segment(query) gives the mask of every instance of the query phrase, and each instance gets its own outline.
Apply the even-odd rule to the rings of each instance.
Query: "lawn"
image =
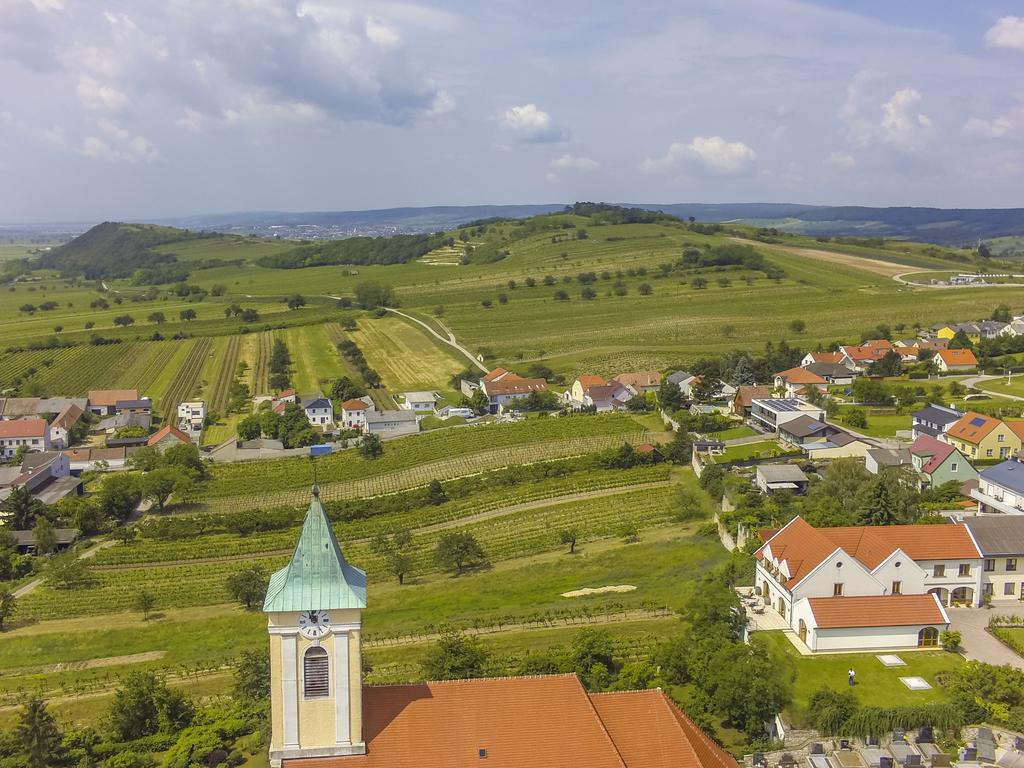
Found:
[[[750,437],[754,436],[758,434],[755,430],[748,426],[743,425],[716,432],[710,435],[716,439],[725,440],[736,439]]]
[[[381,375],[385,387],[394,394],[409,391],[451,391],[449,380],[453,375],[463,370],[469,362],[463,358],[457,359],[442,348],[440,344],[420,328],[403,319],[391,315],[381,318],[360,320],[358,329],[350,333],[352,340],[359,346],[371,367]]]
[[[897,654],[907,663],[903,667],[885,667],[873,653],[801,656],[782,632],[765,632],[754,635],[766,643],[773,658],[791,672],[793,677],[792,702],[784,713],[789,721],[797,727],[806,727],[808,723],[807,704],[812,694],[826,686],[840,691],[847,687],[847,671],[852,668],[856,673],[856,684],[852,689],[863,706],[886,707],[942,702],[947,700],[945,693],[936,683],[936,674],[959,666],[965,662],[960,655],[942,651],[928,652],[912,650]],[[914,692],[899,681],[899,677],[921,676],[934,686],[931,690]]]
[[[839,415],[831,420],[841,426],[847,426],[843,415],[854,410],[859,410],[865,413],[867,420],[867,427],[848,427],[852,430],[873,437],[895,437],[897,431],[910,430],[912,426],[912,417],[909,413],[904,415],[870,415],[870,408],[857,406],[844,406],[839,409]]]
[[[996,627],[991,630],[995,636],[1012,648],[1019,655],[1024,657],[1024,627]]]
[[[795,455],[800,451],[784,451],[775,440],[767,440],[758,442],[728,447],[723,454],[714,457],[716,463],[721,464],[757,458],[770,458],[778,456]]]
[[[990,392],[1000,394],[1006,394],[1024,398],[1024,376],[1016,375],[1011,378],[1009,385],[1004,378],[995,379],[981,382],[975,385],[979,389]]]

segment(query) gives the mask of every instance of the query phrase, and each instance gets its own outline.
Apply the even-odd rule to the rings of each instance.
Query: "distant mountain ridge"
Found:
[[[811,235],[901,238],[950,246],[976,245],[978,240],[1010,236],[1024,236],[1024,209],[947,209],[920,207],[819,206],[791,203],[674,203],[670,204],[620,203],[626,206],[662,211],[685,219],[689,217],[712,222],[732,221]],[[563,210],[565,203],[545,204],[406,207],[357,211],[286,212],[260,211],[156,219],[158,223],[187,229],[269,235],[281,230],[282,236],[301,237],[306,228],[310,237],[331,238],[363,234],[416,233],[450,230],[465,222],[489,218],[523,218]]]

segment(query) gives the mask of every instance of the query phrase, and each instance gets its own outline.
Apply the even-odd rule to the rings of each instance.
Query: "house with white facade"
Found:
[[[177,411],[178,427],[183,431],[195,435],[201,434],[204,427],[206,418],[208,414],[207,406],[205,401],[200,400],[198,401],[189,401],[180,403],[177,407]]]
[[[416,413],[410,410],[398,409],[400,410],[370,411],[366,413],[364,431],[368,433],[376,434],[382,437],[391,437],[415,433],[419,432],[419,423]]]
[[[487,397],[489,410],[492,414],[500,413],[509,408],[514,408],[516,401],[524,399],[535,392],[547,392],[549,383],[544,379],[534,379],[521,377],[503,368],[498,368],[491,371],[481,378],[478,385],[464,380],[462,386],[463,393],[470,397],[477,390],[482,390]]]
[[[775,432],[783,425],[792,420],[805,416],[824,422],[825,418],[824,410],[803,400],[795,398],[768,398],[752,400],[751,405],[750,418],[769,431]]]
[[[966,518],[962,524],[968,531],[981,552],[983,558],[982,581],[982,595],[989,595],[993,603],[1008,601],[1024,602],[1024,515],[980,515]]]
[[[1024,461],[1018,458],[1012,458],[982,470],[978,473],[978,487],[970,491],[971,497],[978,501],[978,514],[1001,514],[1019,516],[1024,514]]]
[[[326,430],[332,428],[334,424],[334,415],[332,403],[328,398],[322,397],[316,397],[303,404],[303,409],[308,421],[312,426],[321,428]]]
[[[912,435],[915,440],[923,435],[933,437],[939,437],[944,434],[963,417],[963,413],[953,408],[949,408],[932,403],[912,414]]]
[[[367,414],[376,410],[374,403],[370,397],[366,397],[347,400],[342,404],[341,411],[341,421],[343,428],[362,430],[365,428]]]
[[[407,392],[403,393],[403,401],[400,405],[401,408],[417,412],[434,412],[438,398],[437,394],[433,392],[420,391],[422,392]]]
[[[983,561],[980,551],[963,525],[939,525],[815,528],[798,516],[780,530],[761,533],[766,543],[755,553],[756,591],[764,605],[778,612],[810,650],[861,650],[935,646],[949,622],[942,606],[956,604],[980,605]],[[830,619],[824,616],[841,616],[845,611],[847,618]]]
[[[23,446],[32,452],[46,451],[51,449],[49,425],[45,419],[35,418],[0,421],[0,458],[7,459],[14,457],[18,450]]]
[[[50,425],[51,443],[54,448],[61,449],[69,447],[72,439],[71,434],[72,430],[84,414],[84,409],[75,404],[69,404],[55,416]]]

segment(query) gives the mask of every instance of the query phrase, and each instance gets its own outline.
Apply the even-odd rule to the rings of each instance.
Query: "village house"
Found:
[[[897,448],[869,448],[865,455],[865,468],[872,474],[877,475],[883,470],[912,464],[912,458],[908,449],[904,447]]]
[[[150,414],[152,411],[152,401],[148,398],[139,398],[135,399],[129,399],[119,400],[115,403],[114,410],[117,414],[125,413],[134,414]]]
[[[866,460],[868,452],[875,447],[862,438],[840,429],[836,429],[834,433],[830,434],[823,442],[809,442],[800,447],[811,461],[821,461],[842,458],[862,458]]]
[[[822,378],[830,385],[851,385],[858,374],[848,367],[838,363],[822,362],[814,362],[804,366],[803,369]]]
[[[912,414],[912,435],[915,439],[921,436],[939,437],[944,434],[963,417],[963,413],[953,408],[948,408],[932,403]]]
[[[950,624],[942,606],[962,603],[973,606],[980,605],[983,561],[979,549],[963,526],[945,524],[815,528],[798,516],[780,530],[762,532],[763,545],[755,554],[756,590],[764,604],[775,609],[811,651],[872,650],[938,646],[938,636]]]
[[[804,416],[808,416],[819,421],[825,422],[825,413],[823,409],[799,399],[791,398],[754,398],[751,403],[750,419],[770,432],[776,432],[781,426],[794,419]]]
[[[699,387],[703,379],[703,375],[691,375],[678,383],[680,391],[687,400],[691,400],[695,399],[695,392]],[[736,393],[736,387],[723,381],[719,381],[717,388],[711,394],[711,400],[730,400]]]
[[[806,415],[801,415],[796,418],[786,421],[779,427],[777,432],[780,443],[802,449],[809,445],[828,443],[831,438],[843,432],[841,429],[812,416]]]
[[[662,375],[656,371],[640,371],[642,372],[624,373],[617,374],[613,379],[629,389],[635,394],[639,394],[656,393],[660,387],[662,382]]]
[[[193,442],[189,436],[173,425],[168,424],[145,439],[145,444],[152,447],[155,447],[162,452],[175,445],[184,444],[192,444]]]
[[[800,366],[805,367],[814,363],[821,363],[842,364],[844,357],[842,352],[837,351],[835,352],[808,352],[800,362]]]
[[[773,388],[768,386],[742,385],[737,387],[737,391],[732,401],[730,411],[734,416],[738,416],[745,419],[750,416],[753,400],[758,399],[770,399],[773,394]]]
[[[1024,462],[1017,458],[1012,458],[993,466],[982,469],[978,474],[978,487],[970,490],[971,497],[978,501],[978,514],[991,514],[1024,515]]]
[[[516,401],[523,399],[536,392],[546,392],[548,388],[547,380],[523,378],[503,368],[498,368],[491,371],[479,380],[479,384],[463,380],[462,385],[463,394],[470,396],[478,389],[484,392],[488,399],[490,413],[495,414],[502,412],[507,408],[513,407]]]
[[[1024,515],[980,515],[965,518],[962,524],[968,531],[983,556],[982,581],[982,595],[988,595],[993,602],[1008,601],[1024,601]]]
[[[921,490],[938,487],[949,481],[956,481],[963,483],[978,478],[978,473],[963,454],[954,446],[929,435],[920,435],[909,448],[912,465],[918,475],[918,486]]]
[[[311,398],[303,403],[303,410],[310,425],[325,430],[333,429],[334,421],[334,415],[333,406],[329,398],[316,396]]]
[[[151,428],[153,418],[150,413],[134,413],[124,412],[115,414],[94,423],[90,428],[90,433],[112,435],[119,430],[131,427],[137,427],[143,429],[147,434]]]
[[[1007,422],[975,412],[967,412],[946,431],[942,439],[957,448],[960,452],[971,460],[1006,459],[1018,452],[1021,447],[1021,433],[1024,433],[1024,425],[1020,422]]]
[[[51,438],[52,448],[61,449],[71,446],[71,431],[84,415],[83,409],[76,404],[70,404],[58,413],[50,424]]]
[[[83,491],[82,482],[79,478],[71,476],[70,463],[67,456],[57,450],[27,454],[19,467],[0,467],[0,500],[6,499],[16,487],[24,487],[38,500],[47,505],[51,505],[70,495],[81,495]]]
[[[776,391],[781,393],[787,398],[795,398],[806,393],[812,389],[816,389],[822,393],[827,392],[828,382],[822,377],[803,368],[796,367],[774,374],[774,383]]]
[[[882,359],[893,347],[890,341],[877,339],[866,341],[860,345],[849,345],[840,347],[840,351],[843,356],[840,363],[859,372],[865,372],[876,362]]]
[[[89,390],[87,397],[89,411],[100,416],[109,416],[115,413],[118,402],[139,401],[139,391],[132,389],[126,390]]]
[[[66,552],[77,540],[80,534],[79,529],[69,528],[56,528],[52,530],[54,534],[55,552]],[[35,532],[31,530],[16,530],[11,532],[14,537],[17,551],[21,554],[34,554],[36,549]]]
[[[1024,335],[1024,316],[1015,316],[999,333],[1000,336],[1013,337]]]
[[[365,412],[365,420],[364,431],[384,437],[391,437],[420,432],[418,417],[414,411],[400,409],[379,411],[373,410]]]
[[[177,417],[179,429],[194,436],[200,435],[205,425],[206,418],[208,414],[206,402],[203,400],[180,402],[177,407]]]
[[[54,398],[38,398],[34,415],[44,418],[51,419],[71,406],[77,407],[80,411],[85,412],[87,409],[88,402],[86,398],[77,398],[58,397]]]
[[[41,398],[35,397],[14,397],[0,400],[0,417],[4,420],[13,420],[31,418],[36,417],[41,415],[39,406],[41,402]]]
[[[571,387],[563,396],[566,404],[576,410],[592,409],[598,412],[606,412],[620,409],[636,394],[617,380],[606,381],[601,377],[593,375],[585,375],[576,379]]]
[[[370,397],[366,396],[362,398],[346,400],[342,405],[341,410],[341,417],[343,429],[354,429],[362,431],[366,424],[366,414],[375,410],[375,405]]]
[[[67,457],[69,461],[70,471],[73,476],[80,476],[82,472],[100,469],[118,470],[126,467],[128,458],[136,448],[114,448],[82,447],[62,450],[62,454]]]
[[[435,409],[438,398],[437,394],[433,392],[419,391],[421,392],[409,392],[403,393],[403,401],[400,405],[401,408],[417,412],[426,412],[433,413]]]
[[[24,447],[33,452],[46,451],[51,449],[49,424],[43,419],[37,418],[21,418],[19,419],[0,422],[0,458],[7,459],[14,457],[20,448]]]
[[[528,767],[556,766],[672,768],[738,768],[736,761],[697,727],[660,689],[589,694],[574,673],[363,686],[362,619],[367,603],[367,574],[346,561],[315,489],[292,559],[271,577],[262,609],[267,615],[270,655],[269,765],[273,768],[372,768],[382,766],[465,766],[473,763]]]
[[[946,349],[937,351],[933,359],[934,363],[940,371],[947,372],[969,370],[977,368],[978,364],[977,359],[972,350],[968,349]]]
[[[295,389],[290,388],[282,391],[273,399],[276,401],[286,403],[299,403],[299,397]]]

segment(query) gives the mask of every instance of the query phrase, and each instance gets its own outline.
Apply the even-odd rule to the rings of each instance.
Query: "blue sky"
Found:
[[[510,1],[426,3],[384,0],[78,0],[0,0],[0,175],[0,221],[97,220],[258,209],[333,210],[415,205],[544,202],[584,199],[647,202],[785,201],[828,204],[1024,207],[1024,7],[1010,2],[727,0],[603,2]]]

